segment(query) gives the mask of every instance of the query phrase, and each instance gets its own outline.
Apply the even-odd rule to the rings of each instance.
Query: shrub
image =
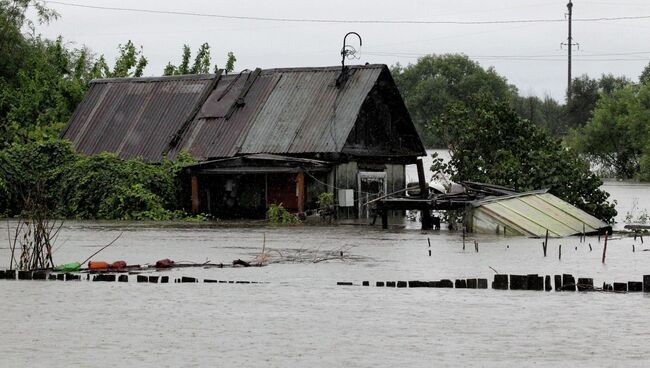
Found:
[[[296,224],[301,223],[300,219],[296,216],[290,213],[283,207],[282,203],[278,204],[271,204],[267,212],[267,218],[271,224]]]
[[[318,195],[318,204],[319,208],[326,208],[334,204],[334,194],[330,192],[324,192]]]
[[[179,177],[180,169],[192,159],[186,154],[181,154],[177,160],[165,160],[160,164],[150,164],[137,160],[123,160],[110,153],[88,156],[76,154],[69,141],[57,140],[19,145],[15,144],[8,149],[0,151],[0,214],[13,215],[19,214],[27,197],[32,193],[44,192],[44,200],[51,213],[57,216],[82,219],[97,219],[167,220],[184,218],[186,214],[180,210],[181,206],[180,196],[182,188]]]

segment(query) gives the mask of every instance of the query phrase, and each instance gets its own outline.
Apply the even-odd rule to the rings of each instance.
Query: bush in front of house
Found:
[[[160,164],[151,164],[138,160],[123,160],[109,153],[88,156],[75,153],[69,141],[61,140],[48,140],[48,141],[24,144],[15,144],[0,152],[0,213],[9,216],[19,215],[31,193],[45,193],[42,199],[53,214],[60,217],[80,219],[168,220],[180,219],[186,216],[181,209],[179,174],[180,170],[185,164],[192,162],[188,155],[182,154],[175,160],[165,160]]]
[[[282,203],[278,204],[271,204],[267,211],[267,217],[269,222],[276,225],[280,224],[284,225],[289,224],[296,224],[301,223],[300,219],[296,215],[292,214],[286,209],[283,207]]]

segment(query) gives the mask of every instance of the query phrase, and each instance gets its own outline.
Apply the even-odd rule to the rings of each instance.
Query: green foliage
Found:
[[[115,61],[113,69],[109,67],[103,55],[93,64],[89,73],[92,79],[105,78],[141,77],[148,62],[146,58],[143,54],[142,47],[138,50],[130,39],[129,39],[125,45],[118,45],[119,54]]]
[[[15,144],[8,149],[0,151],[0,191],[3,195],[0,201],[0,213],[15,215],[19,213],[28,195],[38,188],[46,188],[47,205],[52,212],[59,216],[84,219],[93,218],[105,219],[166,220],[183,218],[185,214],[178,210],[181,206],[178,181],[181,168],[191,160],[187,154],[181,154],[177,160],[166,160],[160,165],[148,164],[138,160],[122,160],[113,154],[105,153],[94,156],[87,156],[75,154],[69,142],[57,140],[20,145]]]
[[[66,165],[58,167],[53,174],[53,185],[57,187],[56,193],[61,200],[58,207],[62,215],[66,217],[89,218],[131,218],[144,211],[152,211],[163,206],[162,198],[173,198],[174,192],[174,183],[172,178],[159,167],[134,160],[123,161],[113,154],[103,153],[95,156],[82,156]]]
[[[446,133],[454,144],[450,147],[452,155],[448,170],[454,181],[469,180],[507,186],[520,191],[549,188],[551,193],[606,221],[611,221],[616,214],[614,205],[606,201],[609,195],[599,188],[603,182],[590,171],[589,165],[572,150],[563,148],[559,141],[550,138],[546,132],[518,116],[507,101],[497,102],[490,97],[476,99],[469,108],[463,104],[456,104],[450,107],[442,118],[448,127]]]
[[[575,130],[568,141],[572,146],[595,162],[608,168],[612,168],[615,175],[620,178],[637,178],[643,180],[650,180],[650,127],[647,120],[650,115],[650,84],[636,86],[630,85],[614,90],[610,95],[603,95],[596,105],[592,119],[582,128]]]
[[[119,46],[119,54],[113,67],[109,67],[103,55],[96,59],[86,48],[72,49],[65,47],[62,38],[47,40],[35,35],[33,22],[26,17],[27,9],[35,10],[38,23],[46,23],[58,15],[44,6],[44,2],[29,0],[0,0],[0,215],[18,215],[30,197],[43,193],[45,204],[55,215],[78,218],[136,219],[172,219],[186,216],[179,208],[181,186],[179,173],[182,166],[193,161],[188,154],[180,154],[176,160],[165,160],[159,165],[152,165],[136,160],[123,161],[110,154],[91,156],[76,155],[69,142],[56,139],[87,90],[90,80],[97,78],[142,76],[148,61],[131,41]],[[196,72],[207,72],[209,67],[209,48],[206,43],[198,52],[194,67]],[[32,33],[22,33],[27,27]]]
[[[269,222],[276,225],[279,224],[285,225],[290,224],[297,224],[301,223],[300,219],[297,216],[290,213],[285,209],[281,203],[279,204],[271,204],[267,211],[267,217]]]
[[[524,118],[547,131],[551,136],[559,138],[566,134],[569,129],[566,123],[566,117],[564,105],[562,105],[548,95],[544,99],[534,96],[523,97],[521,96],[515,96],[512,101],[513,107],[520,116]]]
[[[121,160],[115,154],[103,153],[95,156],[81,156],[70,164],[58,168],[54,174],[58,197],[61,199],[58,208],[65,217],[120,219],[145,219],[168,220],[178,216],[169,211],[179,207],[178,184],[180,168],[187,162],[186,156],[174,161],[165,161],[160,165],[151,165],[138,160]]]
[[[572,129],[584,126],[591,117],[597,102],[602,95],[611,95],[614,91],[632,83],[627,78],[604,74],[598,79],[592,79],[585,75],[573,79],[568,104],[563,105],[549,96],[542,98],[534,96],[525,97],[519,95],[515,87],[508,84],[506,79],[495,72],[492,68],[484,69],[476,62],[463,55],[431,55],[420,58],[417,63],[403,67],[397,64],[391,70],[396,83],[404,99],[422,140],[427,147],[446,147],[451,141],[450,137],[444,135],[445,131],[441,117],[450,105],[462,104],[466,106],[479,95],[496,101],[508,100],[519,115],[545,130],[553,137],[563,137]],[[642,81],[650,80],[650,64],[639,79]]]
[[[578,128],[583,126],[591,119],[595,107],[601,96],[606,96],[610,95],[616,90],[630,84],[630,81],[624,77],[616,77],[611,74],[603,74],[600,79],[590,79],[587,75],[583,75],[572,80],[571,88],[566,106],[566,112],[567,124],[569,128]]]
[[[20,213],[26,200],[31,194],[42,191],[42,188],[48,188],[52,169],[74,160],[75,154],[69,142],[49,140],[42,142],[37,142],[24,145],[13,144],[10,148],[0,151],[0,193],[4,192],[0,200],[0,213],[8,215],[16,215]],[[52,202],[56,199],[54,195],[48,195],[46,199],[50,208],[54,207]]]
[[[176,66],[169,62],[163,71],[163,75],[167,76],[172,75],[201,74],[210,74],[211,58],[210,46],[207,42],[201,45],[196,53],[192,66],[190,68],[191,50],[188,45],[183,45],[183,51],[180,64]],[[227,74],[233,70],[236,59],[233,53],[228,52],[225,70]],[[218,69],[217,65],[214,65],[215,74]]]
[[[391,69],[392,74],[412,117],[418,132],[426,147],[446,147],[452,141],[442,134],[444,123],[440,118],[450,104],[467,104],[477,95],[489,96],[494,99],[510,99],[516,92],[515,88],[507,83],[506,79],[496,73],[494,69],[484,69],[476,62],[471,60],[465,55],[452,54],[424,56],[418,59],[417,63],[403,67],[398,64]]]
[[[227,73],[231,73],[233,70],[234,72],[235,64],[237,60],[235,56],[231,50],[229,53],[228,51],[225,69],[226,74]],[[216,69],[216,64],[215,67]]]
[[[83,52],[76,50],[71,51],[63,47],[63,42],[60,38],[55,41],[48,41],[37,38],[23,39],[26,49],[17,72],[10,77],[0,79],[0,149],[8,147],[12,142],[24,143],[48,139],[57,136],[84,95],[87,82],[84,78],[84,73],[78,70],[81,58],[86,57]]]
[[[644,69],[639,77],[639,83],[642,84],[650,84],[650,62]]]
[[[59,14],[55,11],[46,7],[45,5],[46,1],[28,0],[0,0],[0,16],[11,22],[12,26],[18,29],[26,27],[33,32],[35,27],[34,23],[31,19],[27,18],[25,14],[30,6],[36,13],[38,24],[45,24],[58,18]]]
[[[208,43],[203,43],[200,47],[196,54],[194,62],[189,74],[210,74],[211,57],[210,52],[210,47]]]
[[[87,90],[90,80],[94,78],[134,76],[142,75],[147,62],[131,41],[120,47],[120,54],[112,71],[101,56],[96,62],[87,49],[68,49],[60,37],[55,40],[46,40],[34,34],[34,23],[26,17],[27,8],[36,10],[38,22],[44,23],[56,18],[58,14],[46,8],[41,1],[15,0],[0,0],[0,150],[8,147],[14,142],[22,144],[47,140],[58,136]],[[27,35],[22,32],[25,27],[33,31]]]
[[[170,220],[174,217],[174,213],[164,208],[161,198],[146,188],[140,183],[127,186],[117,186],[100,204],[97,218],[113,219],[136,220]]]
[[[334,204],[334,194],[330,192],[323,192],[319,194],[317,202],[320,209],[321,208],[325,208],[330,206]]]

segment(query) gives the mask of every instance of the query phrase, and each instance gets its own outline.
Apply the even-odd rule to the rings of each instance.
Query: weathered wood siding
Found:
[[[332,176],[334,180],[333,186],[337,189],[332,189],[338,204],[338,190],[339,189],[352,189],[354,193],[355,206],[350,207],[340,207],[338,211],[338,219],[355,219],[359,218],[358,202],[359,198],[358,187],[358,182],[359,166],[357,162],[351,162],[339,165],[332,171]],[[387,193],[392,193],[405,188],[405,165],[399,164],[386,164],[383,171],[386,173],[387,189]],[[392,211],[390,216],[404,216],[403,211]]]
[[[388,194],[404,189],[406,186],[405,165],[399,164],[386,164]],[[398,217],[404,217],[404,211],[390,211],[389,216]],[[404,192],[396,194],[399,195],[404,195]]]
[[[355,205],[358,198],[358,181],[357,183],[358,167],[357,162],[351,162],[338,165],[335,169],[335,180],[334,187],[341,189],[353,189],[354,193]],[[356,205],[351,207],[340,207],[338,211],[338,219],[354,219],[358,217],[358,210]],[[338,204],[338,189],[335,189],[334,194]]]

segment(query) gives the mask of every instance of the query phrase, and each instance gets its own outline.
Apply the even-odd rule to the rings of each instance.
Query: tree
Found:
[[[650,84],[636,85],[630,85],[617,89],[610,95],[603,95],[596,105],[592,119],[582,128],[576,130],[568,140],[572,146],[592,160],[608,169],[612,169],[615,176],[621,178],[636,178],[650,181]]]
[[[391,72],[413,119],[417,129],[426,147],[438,147],[445,146],[450,143],[449,137],[443,136],[444,127],[440,117],[449,104],[466,104],[475,96],[479,94],[496,99],[509,99],[516,93],[516,89],[507,83],[506,79],[498,74],[493,68],[484,69],[477,62],[470,60],[466,55],[450,54],[443,55],[430,55],[419,58],[417,63],[403,67],[398,64],[392,67]]]
[[[125,45],[118,45],[119,54],[115,61],[113,69],[109,67],[103,55],[93,64],[90,74],[93,79],[106,78],[140,77],[141,77],[148,62],[148,61],[143,54],[142,46],[138,51],[130,39],[129,39]]]
[[[551,193],[605,221],[611,221],[616,214],[614,205],[607,201],[609,194],[600,189],[602,182],[590,169],[589,164],[578,156],[575,151],[563,147],[559,141],[553,139],[543,130],[521,117],[513,110],[508,101],[496,101],[490,96],[477,96],[471,104],[457,103],[451,105],[443,115],[442,119],[449,128],[447,132],[453,143],[450,147],[451,157],[447,170],[453,180],[458,181],[470,180],[511,187],[519,191],[527,191],[549,187]]]
[[[230,73],[233,71],[234,71],[235,64],[237,60],[235,56],[231,50],[227,55],[227,58],[225,66],[225,71],[226,73]],[[216,70],[216,66],[215,64],[215,68]]]
[[[147,60],[131,41],[119,46],[120,54],[116,60],[113,69],[109,68],[103,56],[96,60],[87,48],[72,49],[65,46],[61,36],[55,40],[48,40],[36,35],[34,23],[26,15],[27,9],[34,9],[36,13],[36,21],[42,24],[54,19],[59,15],[46,8],[41,1],[27,0],[0,0],[0,149],[8,147],[15,143],[24,144],[30,142],[43,141],[58,135],[83,97],[91,80],[95,78],[141,76],[147,64]],[[24,33],[26,27],[30,32]]]
[[[570,128],[576,128],[584,126],[591,118],[597,103],[601,95],[610,95],[616,90],[630,84],[630,80],[624,77],[617,77],[611,74],[603,74],[600,79],[591,79],[586,74],[573,79],[569,96],[566,106],[567,118],[567,123]]]
[[[25,49],[20,64],[12,78],[0,78],[0,149],[8,146],[13,142],[23,143],[43,139],[57,135],[83,97],[89,79],[87,70],[79,70],[85,63],[80,62],[85,56],[83,51],[66,49],[61,38],[54,41],[44,40],[39,37],[23,38]]]
[[[54,11],[49,9],[44,6],[43,2],[30,0],[0,0],[0,80],[12,80],[17,74],[20,67],[30,53],[30,49],[29,38],[23,35],[22,29],[26,28],[30,30],[32,35],[34,30],[34,22],[26,17],[27,8],[31,7],[36,10],[37,18],[38,23],[47,23],[57,18],[58,14]]]
[[[204,43],[199,48],[194,58],[194,61],[190,68],[191,50],[188,45],[183,45],[183,50],[180,64],[176,66],[169,62],[163,71],[163,75],[176,75],[199,74],[206,74],[210,73],[211,57],[210,47],[208,43]],[[229,52],[227,56],[225,72],[228,73],[233,72],[236,59],[233,53]],[[218,66],[214,64],[214,72],[218,72]]]
[[[528,120],[534,124],[546,130],[552,136],[558,138],[563,136],[569,129],[566,124],[566,117],[564,107],[550,96],[546,96],[543,100],[535,96],[521,97],[523,96],[514,96],[512,103],[513,107],[520,116]]]
[[[641,74],[639,78],[639,83],[642,84],[650,84],[650,62],[644,69]]]

